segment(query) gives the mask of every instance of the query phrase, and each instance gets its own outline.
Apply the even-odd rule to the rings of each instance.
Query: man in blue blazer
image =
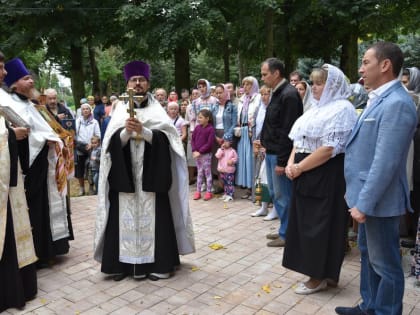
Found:
[[[337,307],[335,313],[345,315],[373,314],[378,315],[402,314],[402,302],[404,291],[404,277],[399,249],[399,226],[400,218],[407,210],[412,211],[410,204],[408,184],[406,174],[406,165],[408,149],[413,136],[417,121],[415,106],[411,98],[397,78],[403,63],[403,54],[396,44],[385,42],[377,42],[365,52],[359,71],[362,75],[365,84],[370,90],[368,103],[352,132],[347,144],[345,160],[345,177],[347,186],[346,199],[351,216],[360,223],[358,243],[361,255],[360,291],[363,302],[355,307]]]

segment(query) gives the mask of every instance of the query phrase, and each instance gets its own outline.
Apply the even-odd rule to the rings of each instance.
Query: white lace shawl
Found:
[[[351,89],[342,71],[336,67],[325,63],[322,67],[327,70],[328,74],[327,80],[319,102],[317,102],[312,98],[312,106],[299,118],[295,122],[288,136],[294,141],[295,147],[308,149],[314,151],[313,143],[317,143],[317,146],[329,146],[338,147],[335,153],[336,154],[342,151],[349,135],[357,120],[357,116],[354,107],[347,99],[351,94]]]

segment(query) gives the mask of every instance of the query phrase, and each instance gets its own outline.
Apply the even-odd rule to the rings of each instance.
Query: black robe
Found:
[[[12,307],[18,308],[22,308],[28,300],[33,299],[37,293],[37,280],[35,263],[31,264],[19,269],[17,257],[17,252],[13,224],[12,209],[8,200],[7,209],[7,215],[5,239],[3,254],[0,260],[0,312]],[[9,129],[9,147],[11,164],[10,181],[10,187],[17,186],[17,163],[18,159],[16,138],[14,132]]]
[[[56,255],[62,255],[68,253],[69,249],[69,240],[74,240],[70,213],[70,205],[69,198],[66,198],[68,227],[70,236],[53,242],[50,225],[49,205],[47,181],[48,167],[48,146],[47,141],[29,168],[29,149],[28,138],[18,141],[19,151],[19,155],[21,159],[22,170],[25,175],[24,183],[29,211],[30,220],[33,230],[32,230],[36,255],[39,259],[38,266],[42,267],[48,265]],[[17,94],[22,99],[26,98],[24,96]]]
[[[111,154],[112,164],[108,177],[109,185],[109,198],[110,204],[108,221],[106,225],[101,271],[108,274],[119,274],[123,273],[136,276],[154,273],[172,273],[180,263],[176,237],[168,193],[172,180],[170,167],[171,163],[168,140],[164,133],[154,130],[152,144],[145,142],[145,148],[143,170],[143,191],[156,192],[155,231],[155,263],[133,264],[119,262],[119,192],[135,192],[133,179],[131,157],[129,143],[122,148],[120,137],[120,130],[112,136],[108,150]]]

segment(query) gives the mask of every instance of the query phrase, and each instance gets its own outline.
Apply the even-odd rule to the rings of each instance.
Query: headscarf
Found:
[[[246,76],[242,81],[242,85],[245,82],[251,82],[252,84],[252,86],[249,94],[251,97],[255,94],[259,93],[259,86],[258,82],[256,78],[252,76]]]
[[[248,110],[249,104],[254,95],[259,93],[259,86],[258,82],[256,78],[252,76],[246,76],[242,81],[242,83],[247,82],[251,82],[252,84],[251,90],[250,90],[249,94],[246,94],[246,93],[242,96],[243,100],[243,112],[246,112],[247,114]]]
[[[230,94],[225,84],[224,84],[221,83],[216,85],[216,90],[219,86],[220,87],[224,89],[224,93],[222,94],[221,101],[219,98],[218,102],[223,106],[225,105],[228,100],[230,100]]]
[[[206,92],[206,94],[201,94],[200,97],[202,99],[207,99],[210,95],[211,91],[211,87],[209,81],[208,81],[205,79],[199,79],[197,82],[197,86],[201,83],[205,83],[206,87],[207,87]]]
[[[321,107],[333,101],[343,99],[347,99],[351,94],[351,89],[349,84],[345,76],[342,71],[338,68],[329,64],[325,64],[321,67],[328,72],[327,80],[324,87],[322,94],[319,101],[315,100],[311,94],[311,102],[313,106]]]
[[[302,101],[303,105],[303,110],[304,112],[308,110],[311,107],[311,103],[312,95],[311,87],[307,81],[303,80],[301,81],[300,81],[297,83],[305,84],[306,88],[304,96]]]
[[[311,108],[304,113],[295,123],[290,131],[289,138],[295,141],[305,137],[316,138],[321,138],[330,134],[350,131],[354,127],[355,121],[355,110],[353,106],[347,99],[351,94],[350,86],[343,72],[338,68],[329,64],[325,64],[321,67],[329,72],[327,78],[319,103],[313,102]]]
[[[410,74],[409,82],[407,86],[407,88],[409,91],[413,91],[415,93],[420,93],[420,70],[416,67],[410,67],[412,68],[407,68]]]
[[[92,108],[89,103],[85,103],[80,106],[80,107],[82,111],[83,107],[86,107],[90,109],[90,114],[87,118],[86,120],[82,114],[80,117],[81,122],[85,122],[87,123],[91,121],[92,121],[93,117],[93,113]]]

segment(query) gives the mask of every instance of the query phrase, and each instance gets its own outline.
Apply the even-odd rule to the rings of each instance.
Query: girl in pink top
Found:
[[[223,180],[224,186],[224,195],[220,199],[224,201],[229,201],[233,200],[234,187],[234,183],[235,165],[238,159],[236,151],[231,147],[232,139],[232,135],[225,134],[222,145],[215,154],[215,156],[218,160],[218,166],[217,168],[220,174],[220,178]]]

